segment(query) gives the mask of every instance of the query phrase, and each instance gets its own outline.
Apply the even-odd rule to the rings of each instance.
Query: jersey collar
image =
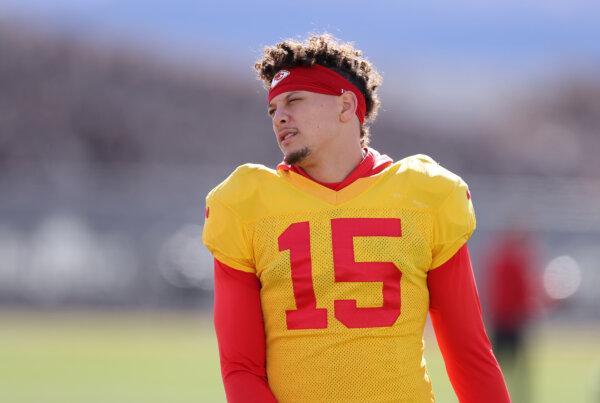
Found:
[[[359,179],[375,175],[383,170],[393,163],[392,159],[385,154],[381,154],[377,151],[371,148],[365,148],[365,156],[362,160],[346,178],[340,182],[332,183],[322,182],[313,178],[300,167],[282,162],[277,166],[277,170],[288,171],[296,173],[320,185],[337,192],[345,188]]]

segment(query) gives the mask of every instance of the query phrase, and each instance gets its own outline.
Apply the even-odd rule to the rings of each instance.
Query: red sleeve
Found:
[[[449,261],[428,273],[427,282],[430,295],[430,306],[429,310],[438,343],[444,359],[447,372],[460,403],[503,403],[510,402],[508,391],[500,368],[493,354],[491,346],[483,325],[480,305],[468,249],[466,243]]]
[[[269,403],[277,401],[269,388],[266,372],[266,343],[263,319],[260,300],[260,283],[256,275],[233,269],[215,259],[215,290],[214,321],[218,342],[222,376],[228,403]]]

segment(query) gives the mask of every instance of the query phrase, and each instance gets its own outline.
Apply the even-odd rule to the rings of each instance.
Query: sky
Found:
[[[600,2],[596,0],[521,0],[488,1],[458,0],[450,2],[428,0],[408,1],[305,0],[301,3],[269,0],[258,1],[128,0],[1,0],[0,15],[21,17],[22,21],[34,21],[58,28],[74,36],[101,38],[109,41],[134,43],[173,57],[194,56],[204,62],[224,65],[251,75],[251,66],[264,46],[287,37],[303,37],[309,32],[327,31],[344,40],[355,42],[382,71],[388,90],[399,88],[409,91],[411,87],[429,102],[440,100],[445,106],[457,96],[472,97],[472,102],[488,98],[489,94],[506,88],[506,82],[522,84],[545,76],[573,70],[592,70],[600,65]]]
[[[120,36],[155,38],[184,47],[199,46],[230,49],[248,53],[281,38],[303,36],[308,32],[326,30],[346,40],[355,41],[380,57],[411,59],[442,59],[463,58],[511,63],[558,60],[570,57],[600,60],[600,2],[583,0],[506,1],[498,2],[457,0],[452,2],[429,1],[396,1],[386,0],[369,2],[350,0],[317,1],[306,0],[301,3],[280,1],[204,1],[182,0],[161,1],[155,0],[3,0],[0,8],[39,18],[79,31]]]

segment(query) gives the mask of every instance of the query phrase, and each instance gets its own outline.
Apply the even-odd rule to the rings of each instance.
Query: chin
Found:
[[[296,165],[300,163],[306,159],[310,154],[310,149],[307,147],[303,147],[303,148],[285,153],[284,154],[284,162],[289,165]]]

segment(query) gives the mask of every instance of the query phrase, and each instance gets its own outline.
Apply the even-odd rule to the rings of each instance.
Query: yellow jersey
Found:
[[[339,191],[334,191],[290,170],[272,170],[261,165],[244,164],[207,195],[207,216],[202,240],[216,259],[235,269],[255,274],[261,282],[260,296],[265,326],[268,383],[277,400],[282,403],[339,402],[431,402],[434,398],[423,355],[423,331],[429,304],[427,272],[445,263],[469,238],[477,225],[467,183],[426,156],[416,155],[394,163],[375,175],[358,179]]]

